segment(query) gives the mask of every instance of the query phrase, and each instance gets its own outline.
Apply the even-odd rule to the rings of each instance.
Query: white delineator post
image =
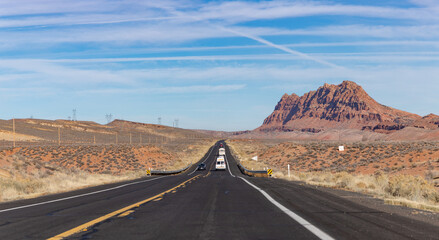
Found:
[[[290,164],[288,164],[288,178],[290,178]]]

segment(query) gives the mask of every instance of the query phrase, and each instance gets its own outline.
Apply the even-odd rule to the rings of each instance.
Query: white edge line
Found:
[[[89,195],[91,195],[121,188],[131,185],[160,179],[161,178],[168,177],[166,176],[161,176],[163,177],[158,177],[156,178],[139,181],[125,184],[111,188],[101,190],[93,192],[77,195],[64,198],[47,201],[33,204],[16,207],[7,209],[0,210],[0,213],[5,212],[31,207],[41,205],[57,202],[72,199]]]
[[[323,240],[334,240],[334,238],[333,238],[324,232],[307,221],[281,204],[275,200],[263,190],[251,183],[243,177],[238,177],[240,178],[248,184],[260,192],[273,204],[297,222],[314,234],[314,235]]]
[[[205,160],[201,162],[204,163],[210,156],[212,152],[215,147],[215,146],[216,145],[212,146],[211,151],[210,151],[208,156],[204,159]],[[188,176],[193,174],[198,168],[199,167],[196,167],[193,172],[189,173]]]
[[[230,170],[229,164],[227,159],[227,155],[226,157],[227,154],[223,155],[225,156],[226,164],[227,162],[227,167],[229,172],[232,177],[234,177],[236,176],[232,174]]]

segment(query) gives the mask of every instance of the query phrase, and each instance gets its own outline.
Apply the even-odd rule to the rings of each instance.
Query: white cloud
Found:
[[[340,36],[363,37],[389,38],[400,39],[409,39],[413,40],[420,39],[439,39],[439,25],[427,25],[405,26],[389,26],[379,25],[375,26],[361,25],[334,25],[332,26],[327,26],[304,29],[285,31],[285,35],[294,35],[317,36]]]
[[[193,93],[207,93],[226,92],[240,90],[245,88],[247,86],[244,84],[235,84],[231,85],[202,85],[180,86],[153,87],[143,88],[133,88],[129,89],[123,88],[110,88],[92,89],[79,91],[76,93],[83,94],[143,94],[147,93],[152,94],[173,94],[178,93],[182,94]]]
[[[353,66],[348,69],[317,68],[313,67],[301,68],[292,66],[285,67],[263,64],[235,66],[211,67],[179,67],[136,69],[108,70],[99,65],[92,69],[82,69],[78,66],[66,66],[67,62],[56,62],[41,60],[0,60],[0,68],[14,70],[8,73],[3,74],[2,82],[7,81],[7,75],[17,81],[21,78],[32,79],[49,84],[53,82],[61,84],[72,84],[88,86],[94,83],[108,83],[123,84],[122,89],[128,87],[141,87],[141,83],[182,82],[235,82],[263,82],[268,79],[274,82],[278,81],[282,82],[287,81],[298,82],[311,80],[318,81],[325,79],[344,79],[361,80],[374,79],[386,81],[391,77],[408,83],[411,79],[418,78],[439,82],[439,69],[434,66],[426,67],[404,65],[380,66]],[[384,56],[369,56],[353,55],[352,59],[362,57],[380,58]],[[402,56],[389,53],[388,57],[398,59]],[[347,55],[333,56],[342,58],[351,59]],[[437,61],[439,52],[433,56]],[[260,58],[268,58],[264,54]],[[424,56],[428,59],[428,53]],[[94,59],[98,62],[102,59]],[[84,66],[89,64],[85,61]]]
[[[234,22],[240,22],[261,19],[273,19],[297,17],[311,16],[328,15],[353,16],[396,19],[436,20],[439,18],[437,9],[423,8],[413,8],[407,9],[391,7],[384,7],[357,5],[333,4],[326,4],[315,1],[295,1],[291,2],[285,1],[276,1],[252,2],[234,1],[232,2],[225,2],[219,3],[215,2],[206,6],[202,6],[200,10],[190,13],[192,15],[197,15],[197,17],[205,19],[219,19]]]
[[[4,69],[5,73],[1,74],[0,80],[4,82],[9,82],[30,81],[34,83],[46,84],[55,83],[68,85],[72,86],[84,84],[115,83],[130,85],[134,84],[132,80],[114,71],[108,70],[87,69],[83,69],[65,66],[58,64],[54,64],[43,60],[25,59],[16,59],[14,60],[0,60],[0,70]]]
[[[121,1],[97,0],[92,1],[84,0],[34,0],[30,1],[26,0],[16,1],[8,0],[0,2],[0,16],[25,16],[14,21],[5,19],[3,25],[11,27],[16,26],[33,26],[57,23],[61,25],[70,24],[105,23],[112,23],[112,20],[125,22],[134,21],[148,21],[152,17],[169,17],[169,12],[179,12],[180,21],[189,22],[204,20],[211,20],[236,23],[262,19],[268,19],[291,18],[307,16],[331,15],[373,17],[397,19],[438,20],[438,10],[433,7],[438,5],[432,0],[413,0],[412,2],[424,7],[411,8],[407,9],[394,7],[385,7],[361,5],[329,3],[314,1],[267,1],[257,2],[235,1],[202,3],[195,1],[133,1],[129,0]],[[31,16],[33,15],[44,15],[42,16]]]
[[[350,80],[358,82],[377,100],[383,104],[414,112],[422,115],[431,112],[439,112],[436,102],[439,89],[439,69],[435,67],[402,65],[386,66],[362,66],[350,67],[349,69],[283,67],[267,65],[251,65],[216,67],[186,67],[143,69],[106,70],[97,68],[88,70],[78,69],[71,66],[58,66],[59,63],[38,63],[38,61],[23,61],[8,62],[3,59],[0,63],[0,68],[13,68],[17,71],[2,75],[2,87],[0,91],[4,96],[13,94],[13,97],[46,95],[55,93],[62,89],[63,94],[140,94],[203,93],[236,91],[241,90],[258,92],[258,88],[270,88],[289,93],[295,92],[299,94],[312,90],[326,82],[333,83],[339,83],[343,80]],[[17,88],[17,83],[27,87]]]

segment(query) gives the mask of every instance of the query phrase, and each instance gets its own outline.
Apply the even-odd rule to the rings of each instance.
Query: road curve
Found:
[[[214,161],[219,148],[217,142],[200,161],[204,161],[209,169],[205,171],[195,171],[195,166],[180,175],[161,177],[154,177],[123,183],[113,184],[33,199],[0,204],[0,239],[46,239],[56,237],[64,237],[71,239],[302,239],[439,239],[439,230],[436,226],[363,206],[352,201],[319,189],[293,182],[270,178],[254,178],[243,176],[237,167],[235,160],[226,145],[226,157],[228,165],[227,171],[214,171]],[[292,217],[291,213],[299,218]],[[324,234],[319,236],[318,231]]]

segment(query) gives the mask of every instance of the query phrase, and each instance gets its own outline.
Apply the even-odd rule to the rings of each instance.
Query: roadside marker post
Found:
[[[273,170],[272,169],[268,169],[267,171],[267,175],[271,177],[273,172]]]
[[[288,164],[288,178],[290,178],[290,164]]]

